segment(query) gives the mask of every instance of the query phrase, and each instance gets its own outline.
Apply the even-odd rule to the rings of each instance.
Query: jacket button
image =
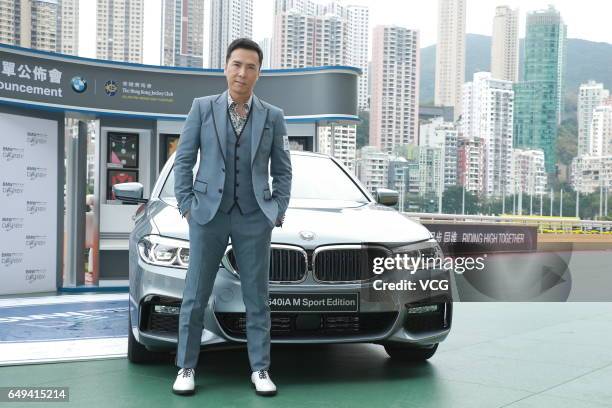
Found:
[[[224,168],[220,169],[223,171],[221,172],[225,172],[225,169]]]
[[[236,160],[239,160],[239,156],[236,156]]]
[[[221,189],[219,189],[218,192],[221,193],[224,191]]]
[[[236,187],[239,187],[239,183],[236,183]]]
[[[240,144],[238,143],[235,145],[238,147],[240,147]]]
[[[236,174],[239,174],[239,170],[236,170]]]

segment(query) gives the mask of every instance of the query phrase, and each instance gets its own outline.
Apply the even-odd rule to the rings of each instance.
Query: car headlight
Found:
[[[429,269],[431,266],[439,268],[444,260],[444,255],[438,243],[435,239],[431,239],[424,243],[403,245],[392,249],[393,256],[398,255],[404,256],[415,259],[420,259],[420,265],[427,266],[422,269]]]
[[[140,240],[138,244],[139,253],[142,260],[150,264],[161,266],[166,266],[187,269],[189,261],[189,242],[187,241],[154,235],[147,235]]]
[[[432,239],[427,242],[428,246],[420,249],[421,257],[427,257],[437,259],[443,259],[444,255],[442,250],[439,244],[436,239]]]
[[[240,276],[236,266],[237,262],[235,258],[235,254],[234,254],[232,245],[230,243],[226,249],[223,257],[222,258],[221,265],[227,270],[234,276],[240,280]]]

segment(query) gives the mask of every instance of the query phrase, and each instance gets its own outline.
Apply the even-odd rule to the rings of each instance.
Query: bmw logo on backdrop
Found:
[[[87,87],[87,80],[79,76],[76,76],[71,79],[71,86],[74,91],[78,93],[82,93],[86,91]]]

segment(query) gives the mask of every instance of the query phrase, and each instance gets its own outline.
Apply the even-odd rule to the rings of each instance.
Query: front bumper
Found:
[[[412,302],[392,296],[369,296],[373,282],[334,284],[321,284],[308,279],[298,284],[270,284],[270,294],[281,293],[326,293],[331,294],[360,293],[358,312],[271,312],[271,343],[380,343],[391,342],[425,346],[441,342],[448,336],[451,327],[452,313],[451,297],[443,294],[424,301]],[[151,350],[175,350],[177,342],[178,320],[186,270],[154,266],[138,260],[138,269],[130,280],[130,310],[133,334],[137,341]],[[201,339],[201,347],[246,343],[245,322],[245,311],[239,279],[221,266],[216,278],[214,287],[204,314],[204,328]],[[419,313],[409,313],[413,306],[436,305],[438,307]]]

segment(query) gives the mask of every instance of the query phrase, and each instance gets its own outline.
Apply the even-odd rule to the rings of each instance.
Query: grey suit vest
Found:
[[[237,205],[242,214],[247,214],[251,212],[256,211],[259,207],[253,190],[251,168],[251,160],[252,114],[253,107],[251,107],[249,117],[246,123],[239,139],[238,139],[231,122],[229,114],[226,115],[226,127],[227,131],[226,140],[226,163],[225,170],[226,174],[222,198],[219,209],[224,212],[228,213]]]

